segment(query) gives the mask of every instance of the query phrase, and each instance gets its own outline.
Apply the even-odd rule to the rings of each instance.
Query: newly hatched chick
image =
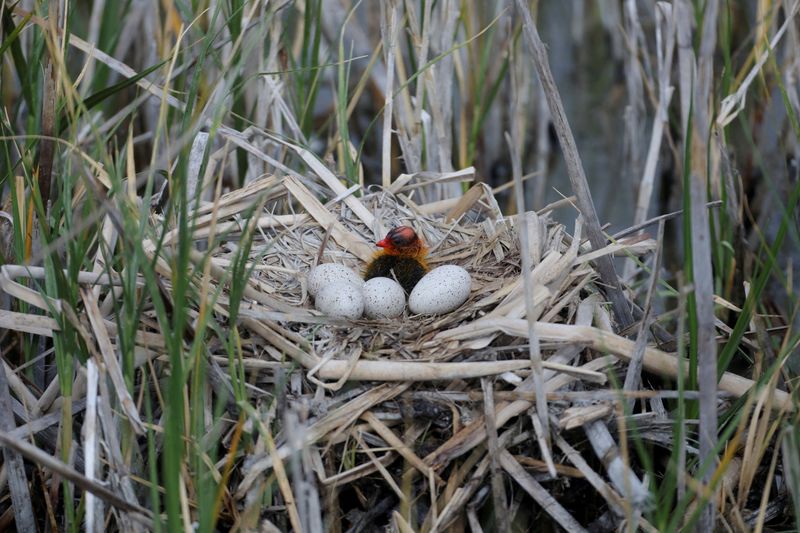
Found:
[[[412,227],[406,226],[401,226],[391,230],[384,239],[375,244],[383,249],[377,253],[367,266],[364,275],[365,280],[377,277],[395,278],[407,293],[411,292],[420,279],[427,273],[429,269],[425,259],[427,255],[427,248]]]

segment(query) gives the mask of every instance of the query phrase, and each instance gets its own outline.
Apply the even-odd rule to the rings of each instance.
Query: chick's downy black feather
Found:
[[[419,281],[426,273],[426,269],[416,258],[394,255],[379,255],[368,265],[363,278],[367,280],[377,277],[385,277],[397,280],[406,292],[410,293]]]

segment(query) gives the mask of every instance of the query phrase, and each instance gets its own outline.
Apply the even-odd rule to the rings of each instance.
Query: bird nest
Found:
[[[276,467],[299,450],[308,468],[296,470],[329,513],[339,514],[352,526],[388,523],[393,511],[406,510],[393,518],[427,529],[440,529],[460,517],[485,496],[490,467],[498,464],[562,525],[575,525],[569,501],[563,506],[538,482],[546,479],[557,494],[576,479],[622,517],[622,493],[641,508],[647,491],[638,476],[616,456],[608,460],[618,464],[609,486],[562,436],[550,437],[587,424],[600,423],[597,453],[608,454],[616,449],[603,421],[612,412],[609,394],[598,405],[596,392],[616,370],[621,352],[633,353],[633,343],[611,333],[611,319],[599,291],[591,261],[604,254],[639,254],[654,250],[653,240],[633,239],[592,252],[581,240],[580,218],[572,235],[547,215],[551,208],[525,216],[531,275],[524,280],[519,231],[523,218],[503,216],[489,188],[480,183],[455,198],[423,203],[416,192],[470,176],[456,174],[401,176],[388,189],[374,188],[359,198],[330,175],[322,182],[299,177],[264,178],[243,191],[222,198],[216,209],[234,219],[259,195],[266,214],[260,217],[250,253],[252,273],[239,314],[250,335],[244,367],[275,370],[268,384],[289,383],[281,404],[285,410],[276,448],[247,456],[236,486],[236,496],[250,501],[263,491],[270,474],[284,469]],[[430,265],[455,264],[467,269],[473,281],[469,300],[454,311],[437,317],[406,314],[395,319],[350,321],[326,316],[312,310],[304,277],[318,263],[336,262],[361,272],[388,228],[410,224],[430,247]],[[222,266],[229,265],[240,248],[236,231],[227,235],[213,259]],[[535,411],[537,399],[544,402],[543,427],[524,415]],[[293,515],[291,493],[287,486],[282,496],[290,521]],[[200,236],[210,233],[211,218],[198,228]],[[246,222],[240,222],[239,234],[247,234]],[[590,477],[600,484],[593,487],[584,480]],[[573,466],[561,465],[569,455]],[[215,221],[228,231],[227,221]]]
[[[579,216],[571,234],[547,215],[557,205],[523,216],[503,216],[489,188],[479,183],[461,195],[460,183],[471,178],[471,170],[442,174],[402,175],[385,188],[373,188],[360,197],[317,162],[314,176],[266,176],[198,208],[190,240],[175,229],[142,246],[159,276],[158,289],[170,299],[176,244],[194,241],[191,302],[175,302],[197,318],[211,308],[222,325],[228,319],[234,333],[209,328],[204,335],[208,377],[218,399],[227,399],[228,416],[212,417],[221,447],[208,453],[226,456],[214,469],[227,489],[222,520],[240,524],[271,523],[298,530],[339,529],[346,523],[353,531],[391,522],[398,530],[440,530],[460,519],[474,520],[491,492],[496,520],[504,531],[515,515],[530,524],[542,512],[569,531],[595,521],[632,519],[647,507],[647,492],[640,469],[618,451],[615,425],[621,404],[638,399],[659,400],[661,391],[641,390],[641,370],[674,379],[688,364],[673,355],[616,334],[592,262],[605,254],[636,256],[654,250],[654,241],[638,237],[593,250],[583,241]],[[390,320],[342,320],[320,314],[310,304],[304,276],[319,262],[336,262],[360,271],[375,253],[374,241],[395,225],[412,225],[430,247],[430,265],[455,264],[467,269],[473,281],[469,299],[453,312],[435,316],[404,315]],[[100,367],[109,374],[118,405],[136,433],[144,434],[138,406],[128,390],[115,352],[121,333],[113,312],[114,291],[81,291],[82,305],[74,309],[19,283],[16,278],[45,276],[42,268],[6,265],[0,268],[0,288],[12,296],[64,319],[18,313],[3,323],[11,329],[50,337],[68,322],[81,334]],[[159,330],[152,303],[146,303],[135,339],[138,366],[150,361],[155,372],[170,371],[166,339]],[[540,505],[532,511],[506,500],[505,479],[511,479]],[[736,397],[745,394],[754,383],[726,372],[718,388]],[[670,433],[659,431],[664,415],[649,427],[640,419],[639,434],[669,448]],[[79,284],[120,285],[117,275],[80,272]],[[105,488],[72,472],[72,480],[106,495]],[[128,476],[118,471],[116,490],[132,491]],[[787,394],[773,391],[776,407],[789,405]],[[10,381],[18,395],[27,391],[20,380]],[[431,189],[443,200],[423,201]],[[233,403],[234,389],[247,400]],[[121,508],[148,514],[133,504]],[[241,445],[242,432],[253,436]],[[156,227],[166,223],[154,215]]]
[[[521,277],[521,261],[515,219],[503,217],[493,200],[486,187],[478,185],[462,198],[432,206],[415,204],[403,191],[378,189],[362,197],[339,197],[327,205],[321,204],[301,181],[290,177],[284,184],[288,197],[300,201],[307,212],[281,221],[281,216],[261,217],[261,229],[251,249],[251,285],[269,297],[241,306],[241,315],[250,319],[264,319],[289,342],[285,346],[264,345],[264,357],[280,359],[287,355],[308,369],[306,378],[313,384],[335,392],[349,381],[427,381],[463,379],[498,375],[498,367],[524,373],[530,369],[527,337],[517,342],[514,332],[504,332],[504,319],[511,328],[526,317],[525,289],[530,290],[535,320],[550,323],[570,323],[581,300],[595,291],[595,272],[565,228],[543,215],[529,214],[531,264],[536,264],[528,288]],[[326,316],[313,310],[306,289],[306,275],[317,263],[340,263],[360,273],[376,249],[373,244],[389,228],[400,225],[412,225],[430,248],[429,265],[456,264],[472,274],[472,289],[468,301],[451,313],[431,316],[405,314],[394,319],[352,321]],[[642,252],[652,248],[652,241],[638,241],[633,245],[610,247],[605,253],[633,250]],[[282,209],[281,200],[272,199],[274,209]],[[239,246],[232,246],[227,253],[236,254]],[[224,252],[215,257],[224,261]]]
[[[620,455],[613,432],[621,397],[658,399],[659,391],[640,391],[640,369],[675,378],[681,366],[675,356],[616,335],[592,262],[603,255],[637,256],[655,250],[653,240],[639,237],[593,250],[582,240],[580,216],[571,234],[547,215],[555,207],[571,205],[568,199],[524,218],[503,216],[490,189],[481,183],[449,199],[423,202],[422,190],[462,190],[457,183],[471,177],[469,171],[401,176],[387,188],[374,188],[358,198],[328,171],[317,167],[318,178],[268,176],[220,199],[212,209],[226,218],[201,218],[195,236],[219,235],[213,262],[223,269],[232,264],[245,234],[254,236],[249,255],[251,272],[239,313],[247,331],[242,364],[253,372],[252,385],[264,392],[265,419],[279,427],[275,444],[265,436],[248,452],[232,483],[235,497],[254,503],[276,479],[282,502],[266,517],[297,529],[322,512],[329,525],[348,523],[352,531],[382,523],[434,532],[476,513],[492,491],[495,506],[507,506],[501,480],[507,475],[538,503],[540,511],[525,511],[527,522],[542,511],[567,530],[579,530],[582,523],[634,516],[646,508],[648,491],[639,471]],[[429,265],[456,264],[466,269],[474,280],[468,301],[452,312],[435,316],[405,315],[395,319],[350,321],[326,316],[312,309],[304,278],[314,265],[334,261],[361,272],[376,250],[373,243],[397,225],[411,225],[430,247]],[[752,383],[726,374],[719,388],[741,396]],[[652,432],[642,423],[643,435],[667,447],[672,444],[654,421]],[[608,384],[624,382],[628,360],[635,361],[633,386],[623,390]],[[247,221],[236,220],[254,204],[264,213]],[[520,242],[526,242],[531,274],[525,277]],[[586,501],[594,501],[596,513],[587,515]],[[285,473],[285,461],[292,465],[292,483]],[[501,526],[510,516],[495,516]]]

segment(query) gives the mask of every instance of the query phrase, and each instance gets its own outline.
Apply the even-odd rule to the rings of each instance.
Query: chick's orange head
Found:
[[[384,239],[383,239],[375,244],[382,248],[403,248],[413,244],[420,239],[419,238],[413,228],[409,226],[401,226],[391,230]]]
[[[404,251],[413,253],[421,251],[424,247],[422,242],[412,227],[408,226],[401,226],[391,230],[384,238],[376,243],[377,246],[383,248],[388,252],[402,252]]]

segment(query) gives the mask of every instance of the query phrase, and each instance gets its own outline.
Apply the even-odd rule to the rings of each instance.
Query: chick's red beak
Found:
[[[389,248],[391,247],[391,243],[388,238],[384,238],[376,243],[376,246],[383,248]]]

